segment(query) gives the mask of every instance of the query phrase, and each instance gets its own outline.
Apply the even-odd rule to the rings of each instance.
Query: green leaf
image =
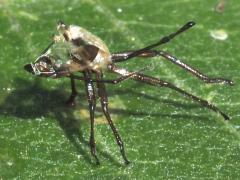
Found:
[[[237,0],[227,1],[223,12],[214,11],[217,1],[210,1],[164,0],[160,1],[152,0],[139,1],[135,0],[104,1],[96,0],[71,1],[43,0],[36,1],[22,0],[1,0],[0,5],[0,39],[1,43],[0,56],[0,113],[0,179],[61,179],[77,179],[81,178],[110,179],[220,179],[237,179],[240,175],[240,135],[239,102],[240,98],[239,73],[240,64],[239,43],[239,10],[240,6]],[[56,31],[55,27],[58,20],[62,20],[66,23],[79,25],[87,29],[104,40],[112,52],[139,48],[154,42],[164,35],[170,34],[190,20],[196,21],[197,25],[161,48],[212,77],[224,77],[235,80],[235,86],[207,84],[198,81],[195,77],[161,58],[143,59],[133,59],[118,65],[132,70],[138,70],[150,64],[154,65],[154,68],[143,73],[169,81],[181,88],[211,102],[217,106],[231,117],[231,121],[225,122],[221,116],[209,110],[169,89],[150,86],[129,80],[117,85],[107,85],[112,117],[124,142],[127,156],[132,163],[125,167],[116,143],[99,105],[97,109],[95,132],[97,148],[97,153],[101,162],[101,166],[96,166],[90,152],[88,144],[89,136],[89,123],[87,101],[82,82],[78,82],[79,94],[77,107],[68,109],[64,104],[70,93],[69,79],[45,79],[35,77],[24,71],[23,66],[33,61],[49,43],[52,36]],[[213,33],[220,30],[227,34],[228,38],[223,41],[212,37]],[[110,79],[116,77],[106,73],[105,78]]]

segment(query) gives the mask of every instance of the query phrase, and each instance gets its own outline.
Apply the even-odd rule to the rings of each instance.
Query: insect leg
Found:
[[[90,139],[89,144],[90,142],[91,153],[94,157],[96,161],[96,164],[99,165],[100,163],[98,158],[96,154],[96,148],[94,136],[94,114],[96,105],[96,101],[94,88],[93,84],[91,80],[91,73],[89,71],[85,71],[83,72],[85,79],[85,84],[87,96],[89,105],[90,115],[91,126],[90,133]]]
[[[205,75],[198,70],[183,62],[179,59],[171,55],[166,52],[162,51],[151,50],[147,50],[138,55],[138,57],[142,57],[146,58],[150,57],[161,56],[173,63],[179,66],[187,71],[191,73],[198,78],[206,83],[223,83],[231,85],[232,85],[235,83],[231,80],[230,80],[223,78],[211,78]],[[133,52],[135,51],[127,51],[125,52],[124,52],[112,54],[112,61],[114,62],[118,62],[125,61],[127,56]]]
[[[131,50],[127,51],[119,52],[111,54],[111,59],[113,63],[116,63],[129,60],[128,56],[132,53],[136,51],[137,50]],[[142,53],[137,55],[136,57],[150,58],[151,57],[159,56],[160,55],[156,54],[154,50],[147,50],[143,52]]]
[[[195,24],[196,23],[191,21],[187,23],[175,32],[163,37],[164,38],[162,38],[156,43],[150,45],[138,50],[134,51],[129,54],[127,55],[129,56],[125,56],[125,59],[129,59],[137,56],[141,54],[147,50],[149,50],[161,45],[167,43],[175,37],[183,32],[187,30],[195,25]]]
[[[223,83],[231,85],[232,85],[235,83],[231,80],[230,80],[223,78],[211,78],[205,75],[196,69],[187,64],[183,62],[177,58],[171,55],[166,52],[160,51],[154,51],[157,56],[158,53],[158,55],[163,57],[167,60],[168,60],[173,63],[179,66],[189,72],[196,76],[198,78],[206,83]]]
[[[202,106],[212,110],[213,111],[218,113],[223,116],[223,117],[225,120],[229,120],[229,117],[224,113],[217,107],[205,100],[198,97],[183,90],[166,81],[157,78],[151,77],[143,74],[137,73],[139,74],[135,74],[132,78],[137,81],[141,82],[154,86],[166,87],[172,89],[185,96],[191,99],[196,102],[200,103]],[[116,68],[116,66],[112,65],[110,70],[111,70],[116,73],[123,75],[125,75],[129,73],[127,70],[119,68]],[[126,73],[123,73],[124,72]]]
[[[102,77],[102,73],[100,72],[101,73],[96,73],[97,84],[98,92],[99,95],[102,108],[102,109],[107,120],[110,126],[115,137],[117,143],[120,149],[121,154],[125,162],[125,164],[129,164],[130,163],[127,158],[125,154],[124,145],[124,144],[117,130],[112,121],[111,117],[109,113],[108,104],[108,99],[107,94],[104,83],[102,81],[101,83]]]
[[[74,106],[75,104],[75,98],[76,98],[78,94],[76,88],[75,81],[74,80],[74,76],[73,78],[71,74],[70,76],[71,84],[71,94],[69,98],[66,102],[66,104],[71,105],[69,106]]]
[[[104,83],[117,84],[123,81],[128,79],[138,73],[145,70],[146,69],[148,68],[146,67],[144,68],[143,68],[138,71],[129,73],[130,74],[124,75],[123,75],[115,79],[110,80],[106,80],[101,78],[97,79],[91,79],[92,82],[100,82]],[[83,77],[81,77],[76,75],[72,75],[70,76],[74,79],[83,80]]]

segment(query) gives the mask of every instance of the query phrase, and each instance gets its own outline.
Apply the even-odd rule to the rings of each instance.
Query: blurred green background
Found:
[[[100,179],[105,178],[120,179],[237,179],[240,175],[240,157],[239,78],[240,59],[239,50],[240,5],[238,0],[226,1],[224,12],[216,12],[217,0],[204,1],[200,0],[142,0],[121,0],[117,1],[105,0],[59,0],[0,0],[0,127],[0,179]],[[83,83],[78,81],[79,96],[77,106],[71,109],[63,105],[70,94],[70,83],[68,79],[46,79],[34,77],[22,69],[25,64],[33,61],[49,43],[52,36],[56,31],[56,23],[61,20],[68,24],[76,24],[82,26],[103,39],[109,47],[111,52],[139,48],[154,42],[164,35],[171,33],[190,20],[196,21],[197,26],[160,48],[176,56],[212,77],[224,77],[232,79],[237,83],[233,86],[204,84],[188,73],[161,58],[143,59],[134,59],[118,66],[136,70],[153,63],[155,68],[144,73],[167,80],[182,88],[211,102],[219,107],[231,117],[231,122],[225,122],[221,116],[168,89],[152,87],[129,80],[117,85],[107,85],[112,117],[125,143],[127,156],[132,163],[128,166],[124,165],[111,131],[107,124],[99,106],[96,113],[97,122],[95,127],[97,150],[102,166],[97,167],[90,153],[88,145],[89,133],[89,124],[86,98]],[[211,32],[222,29],[229,37],[225,40],[219,40],[212,37]],[[106,73],[106,78],[110,79],[116,77]]]

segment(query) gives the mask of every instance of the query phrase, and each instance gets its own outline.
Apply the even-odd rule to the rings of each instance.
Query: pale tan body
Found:
[[[66,63],[70,72],[71,73],[88,69],[96,71],[100,71],[101,69],[105,69],[108,65],[112,63],[111,59],[111,55],[108,48],[104,42],[99,38],[91,33],[85,29],[81,27],[73,25],[70,25],[70,26],[66,28],[65,26],[59,26],[58,29],[60,33],[60,35],[54,37],[54,40],[57,44],[59,41],[63,41],[71,43],[70,53],[75,57],[84,61],[84,64],[79,63],[73,60],[74,59],[69,59]],[[92,59],[88,59],[86,55],[86,50],[85,46],[87,45],[91,45],[97,48],[98,48],[98,50],[96,56]],[[80,39],[83,41],[82,44],[78,45],[77,46],[72,43],[73,42],[78,39]]]

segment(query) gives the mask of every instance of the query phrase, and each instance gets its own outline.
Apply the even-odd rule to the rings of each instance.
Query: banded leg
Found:
[[[147,58],[150,57],[161,56],[173,63],[179,66],[192,74],[198,78],[206,83],[223,83],[231,85],[232,85],[235,83],[231,80],[230,80],[223,78],[211,78],[205,75],[198,70],[183,62],[179,59],[171,55],[166,52],[162,51],[151,50],[147,50],[136,56],[139,57],[143,57]],[[129,59],[128,56],[132,54],[135,51],[125,51],[127,52],[116,53],[112,54],[112,61],[115,62],[119,62],[124,61]]]
[[[91,124],[90,131],[90,142],[89,140],[90,145],[91,153],[94,157],[96,161],[96,164],[99,165],[100,163],[98,158],[96,154],[96,148],[94,134],[94,114],[96,105],[96,101],[94,87],[91,78],[91,73],[88,71],[84,71],[83,74],[84,74],[86,90],[89,105],[90,115],[90,120]]]
[[[138,73],[132,77],[134,80],[148,84],[154,86],[166,87],[172,89],[189,98],[196,102],[200,103],[202,106],[212,110],[213,111],[218,113],[223,116],[223,117],[225,120],[229,120],[229,117],[224,113],[217,107],[207,101],[200,98],[185,91],[181,89],[166,81],[156,78],[152,77],[142,74]],[[112,66],[108,68],[114,72],[123,75],[125,75],[129,73],[127,70],[118,68],[112,65]]]
[[[76,98],[78,94],[76,88],[74,77],[71,75],[70,74],[71,86],[71,94],[69,98],[66,102],[66,104],[70,106],[74,106],[75,104],[75,98]]]
[[[99,95],[102,108],[102,109],[107,120],[110,126],[115,137],[117,143],[120,149],[120,152],[125,162],[125,164],[129,164],[130,163],[127,158],[125,154],[124,145],[124,144],[116,128],[113,123],[109,112],[108,105],[108,99],[107,94],[104,83],[102,81],[101,83],[102,77],[102,73],[100,72],[101,73],[96,73],[97,84],[98,92]]]

